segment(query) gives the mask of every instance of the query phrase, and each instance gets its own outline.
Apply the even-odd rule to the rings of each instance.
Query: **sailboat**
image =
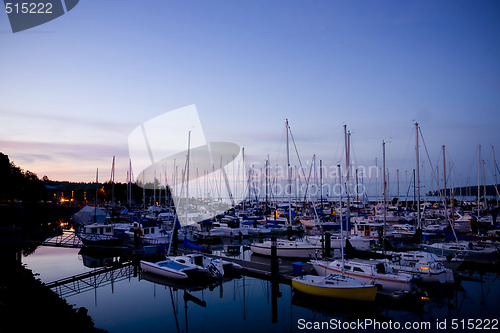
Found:
[[[377,293],[377,286],[368,284],[363,284],[353,278],[346,275],[345,273],[344,242],[342,216],[341,217],[341,241],[342,269],[341,274],[332,274],[325,276],[306,275],[292,279],[292,287],[299,291],[310,295],[351,300],[366,301],[374,301]]]
[[[179,256],[170,256],[173,238],[171,236],[166,259],[158,262],[140,261],[140,266],[143,271],[174,279],[199,278],[221,278],[224,274],[224,265],[230,265],[234,268],[241,268],[241,266],[230,262],[226,262],[221,259],[210,258],[201,254],[187,254]],[[188,139],[188,152],[186,160],[186,170],[185,175],[187,179],[186,184],[186,193],[188,193],[189,175],[189,167],[191,132],[189,132]],[[184,208],[187,216],[189,202]],[[172,235],[174,234],[176,224],[174,221]],[[179,201],[177,207],[181,207],[179,196]],[[178,209],[176,219],[180,213]]]
[[[373,285],[364,285],[352,278],[344,275],[336,274],[332,274],[327,276],[306,275],[292,279],[292,287],[298,291],[309,295],[334,298],[363,301],[374,301],[377,293],[377,287]]]
[[[377,260],[367,260],[355,259],[345,260],[342,246],[342,260],[324,261],[326,260],[312,260],[311,263],[319,276],[328,276],[332,274],[340,274],[354,279],[362,284],[370,284],[390,291],[411,293],[415,288],[413,278],[410,274],[402,273],[397,273],[392,270],[386,262]],[[346,135],[346,166],[349,171],[349,146],[347,142],[347,133]],[[349,199],[348,184],[348,172],[347,170],[346,187],[347,198]],[[339,176],[341,178],[340,168],[339,164]],[[340,178],[340,184],[343,184]],[[349,215],[349,210],[346,211]]]
[[[261,243],[255,242],[251,244],[250,248],[253,253],[266,256],[271,256],[271,249],[273,245],[275,245],[277,249],[277,257],[298,258],[316,258],[321,255],[321,245],[314,245],[306,241],[288,240],[279,240],[274,244],[270,239]],[[285,124],[286,138],[287,164],[288,192],[288,212],[287,227],[291,225],[291,217],[292,213],[291,200],[291,179],[289,151],[289,143],[288,136],[289,130],[288,119],[286,119]]]

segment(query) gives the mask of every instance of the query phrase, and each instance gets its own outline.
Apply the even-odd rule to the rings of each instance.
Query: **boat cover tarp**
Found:
[[[86,225],[96,223],[104,223],[106,218],[106,214],[103,210],[98,207],[90,206],[86,206],[72,216],[75,222],[81,225]]]
[[[199,251],[204,251],[205,249],[206,248],[192,243],[190,241],[186,239],[184,239],[184,247],[186,248],[193,249]]]

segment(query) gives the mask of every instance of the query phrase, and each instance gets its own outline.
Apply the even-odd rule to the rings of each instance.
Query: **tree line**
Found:
[[[126,205],[130,200],[133,204],[140,205],[143,203],[144,195],[147,204],[153,204],[151,201],[155,195],[151,189],[142,190],[143,188],[134,183],[130,184],[124,183],[113,183],[109,181],[102,183],[94,183],[59,181],[54,181],[45,176],[41,179],[34,173],[28,170],[24,170],[20,167],[15,165],[8,156],[0,152],[0,202],[25,201],[53,201],[57,200],[61,203],[72,202],[79,203],[86,202],[92,204],[96,202],[96,194],[98,204],[108,203],[114,201]],[[170,197],[170,192],[168,188],[166,195],[164,188],[162,191],[162,202],[166,197]],[[158,190],[155,196],[159,196]]]

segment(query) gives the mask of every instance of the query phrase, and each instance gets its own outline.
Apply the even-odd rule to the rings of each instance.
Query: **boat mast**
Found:
[[[344,278],[345,274],[345,266],[344,245],[344,236],[343,231],[342,210],[342,191],[340,191],[339,203],[340,217],[341,238],[341,247],[342,267],[342,275]],[[337,166],[338,167],[339,183],[341,186],[342,182],[341,167],[339,163]]]
[[[444,194],[444,198],[445,208],[446,210],[447,196],[447,188],[446,171],[446,167],[445,150],[445,145],[442,146],[443,160],[443,172]]]
[[[189,186],[190,166],[190,141],[191,131],[189,131],[188,134],[188,149],[187,154],[186,173],[186,194],[187,204],[185,209],[186,217],[186,226],[187,224],[188,218],[188,214],[190,203],[189,190]]]
[[[481,161],[481,146],[479,143],[478,148],[478,170],[477,189],[477,210],[478,208],[477,216],[479,220],[480,212],[480,183]]]
[[[143,187],[143,209],[147,208],[146,207],[146,200],[145,191],[146,187],[145,182],[145,174],[143,171],[142,175],[143,173],[143,179],[142,183]]]
[[[356,185],[355,190],[357,205],[359,205],[359,190],[358,173],[358,168],[356,168],[355,171],[355,181]]]
[[[347,133],[346,125],[344,125],[345,146],[346,156],[346,184],[345,182],[347,199],[346,220],[346,227],[347,231],[349,229],[350,217],[350,204],[349,185],[349,173],[350,165],[349,167],[350,162],[350,158],[349,154],[350,148],[350,133],[351,132]]]
[[[454,183],[454,172],[452,168],[451,169],[451,164],[449,161],[449,170],[451,179],[450,196],[451,214],[451,219],[453,223],[452,227],[454,228],[454,217],[455,213],[454,206],[454,197],[455,193],[454,192],[455,188]]]
[[[486,189],[485,172],[485,162],[483,158],[482,162],[482,166],[483,180],[483,185],[484,201],[485,209],[487,209],[487,199],[486,195],[487,195]]]
[[[153,206],[156,206],[156,183],[157,179],[156,174],[156,168],[154,171],[153,191]]]
[[[497,166],[495,156],[494,146],[492,146],[492,150],[494,163],[494,175],[495,181],[496,199],[497,207],[499,206],[499,202],[498,197],[499,196],[497,186],[498,186],[497,173]]]
[[[96,174],[96,187],[95,202],[94,223],[97,223],[97,206],[98,190],[98,169],[97,167]]]
[[[416,180],[415,184],[416,188],[417,213],[417,229],[421,229],[421,225],[420,206],[420,190],[419,169],[419,145],[418,124],[417,122],[415,123],[416,135]]]
[[[443,178],[444,193],[443,198],[445,213],[446,218],[450,218],[449,217],[447,206],[447,185],[446,168],[445,149],[445,145],[442,146],[443,160]],[[454,220],[451,216],[450,223],[452,230],[454,230]]]
[[[382,142],[383,150],[383,213],[384,211],[383,216],[384,223],[382,236],[383,242],[383,247],[385,251],[385,238],[387,219],[387,209],[386,205],[387,199],[386,195],[387,191],[386,173],[385,158],[385,141]]]
[[[115,185],[115,156],[113,156],[112,169],[111,181],[112,183],[112,204],[114,207],[115,201],[114,189]]]
[[[320,193],[321,207],[323,207],[323,178],[322,161],[320,158]]]
[[[129,159],[129,177],[128,182],[129,180],[128,193],[128,203],[129,209],[131,208],[132,200],[132,174],[131,159]]]
[[[400,198],[400,194],[399,177],[399,169],[396,170],[397,182],[397,206],[399,206]]]
[[[291,182],[289,153],[289,142],[288,131],[289,127],[288,124],[288,120],[287,118],[285,122],[286,132],[286,140],[287,160],[287,169],[288,189],[288,212],[289,210],[288,219],[288,225],[291,225]]]
[[[266,161],[266,167],[265,184],[265,193],[266,197],[265,202],[265,212],[267,212],[268,206],[268,189],[269,171],[269,154],[268,157]]]

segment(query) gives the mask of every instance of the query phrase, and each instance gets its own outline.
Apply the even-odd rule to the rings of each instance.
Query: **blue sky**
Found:
[[[487,183],[492,182],[493,162],[491,147],[500,144],[500,42],[500,3],[496,1],[172,1],[147,0],[141,1],[82,1],[71,11],[59,18],[38,27],[12,34],[5,12],[0,13],[0,97],[0,150],[24,168],[51,179],[93,181],[97,167],[105,180],[109,179],[112,156],[117,158],[117,180],[125,181],[128,164],[127,136],[134,128],[153,117],[190,104],[196,105],[207,140],[233,142],[245,147],[248,158],[263,163],[269,153],[273,163],[280,163],[284,119],[288,118],[302,161],[311,160],[313,153],[327,165],[335,165],[343,159],[343,124],[351,130],[356,165],[381,165],[383,140],[387,141],[387,166],[391,176],[414,168],[414,121],[420,123],[431,161],[422,150],[425,177],[430,178],[430,165],[440,165],[441,145],[446,145],[456,182],[470,178],[473,185],[477,182],[477,146],[481,143],[487,170]]]

